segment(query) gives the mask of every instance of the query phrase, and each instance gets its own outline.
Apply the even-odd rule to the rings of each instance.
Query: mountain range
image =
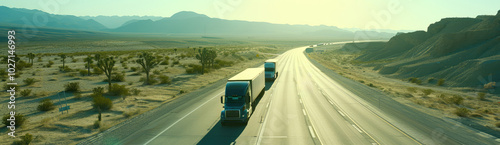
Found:
[[[136,16],[95,16],[97,17],[85,16],[59,15],[51,14],[38,10],[32,10],[20,8],[11,8],[0,6],[0,25],[8,26],[11,25],[18,27],[23,26],[30,26],[48,28],[81,30],[88,31],[137,33],[152,34],[184,35],[207,36],[237,36],[248,37],[291,38],[289,37],[304,39],[353,39],[355,34],[362,31],[354,32],[346,30],[333,26],[319,26],[299,25],[275,24],[264,22],[254,22],[235,20],[227,20],[215,18],[211,18],[205,15],[187,11],[182,11],[175,14],[170,17],[156,17],[146,16],[142,17]],[[371,31],[364,31],[361,33],[369,33],[372,39],[388,39],[396,34],[390,33]]]
[[[500,82],[500,11],[495,15],[482,15],[475,18],[444,18],[437,22],[430,25],[426,31],[419,31],[399,34],[391,38],[386,44],[363,48],[366,53],[356,58],[357,61],[368,62],[375,62],[368,64],[373,66],[382,74],[404,79],[410,77],[414,77],[426,79],[431,78],[440,78],[445,79],[448,85],[462,87],[482,87],[485,83],[492,82]]]

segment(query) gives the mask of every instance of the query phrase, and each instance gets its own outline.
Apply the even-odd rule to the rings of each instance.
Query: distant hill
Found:
[[[393,37],[384,45],[377,46],[377,49],[372,49],[357,58],[358,61],[371,61],[375,66],[379,73],[399,78],[417,77],[426,79],[432,77],[445,79],[449,85],[454,86],[474,87],[481,86],[485,81],[490,82],[500,82],[500,11],[494,16],[479,16],[475,18],[445,18],[437,22],[430,25],[426,31],[419,31],[400,34]],[[483,78],[487,78],[492,75],[491,80],[480,80]]]
[[[9,8],[4,6],[0,6],[0,24],[8,25],[31,26],[41,27],[62,28],[68,29],[91,30],[103,30],[107,28],[101,24],[93,20],[85,20],[81,18],[75,16],[69,15],[57,15],[51,14],[38,10],[32,10],[20,8]]]
[[[81,18],[86,20],[90,20],[91,19],[103,25],[109,29],[114,29],[119,27],[125,24],[125,25],[129,23],[134,22],[141,20],[152,20],[154,21],[159,20],[164,18],[165,17],[151,16],[78,16]]]
[[[183,34],[215,35],[244,36],[254,37],[255,36],[280,37],[301,37],[305,39],[310,38],[321,38],[338,39],[345,38],[351,39],[355,36],[353,32],[345,30],[332,26],[318,26],[298,25],[276,24],[261,22],[254,22],[235,20],[227,20],[215,18],[211,18],[205,15],[195,13],[193,12],[184,11],[177,13],[170,17],[155,21],[151,20],[143,20],[132,22],[110,31],[117,32],[151,33]],[[394,34],[386,33],[370,32],[376,34],[369,36],[374,36],[378,39],[387,39],[395,35]]]

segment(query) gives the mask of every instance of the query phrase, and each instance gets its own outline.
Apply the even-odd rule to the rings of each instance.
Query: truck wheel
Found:
[[[277,71],[275,79],[278,77],[278,73]]]

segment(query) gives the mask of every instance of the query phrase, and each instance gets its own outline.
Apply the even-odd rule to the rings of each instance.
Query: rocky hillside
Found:
[[[442,78],[446,80],[446,85],[460,87],[479,87],[489,82],[500,82],[500,11],[494,16],[478,16],[475,18],[445,18],[437,22],[430,25],[426,31],[419,31],[400,34],[393,37],[384,45],[377,46],[377,49],[372,49],[357,58],[357,61],[374,63],[364,63],[374,66],[382,74],[398,78],[402,78],[417,77],[426,80],[431,77],[438,78]]]

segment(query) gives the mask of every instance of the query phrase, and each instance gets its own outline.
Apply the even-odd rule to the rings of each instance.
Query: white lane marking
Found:
[[[288,138],[288,136],[264,136],[262,137],[269,138]]]
[[[266,108],[268,108],[270,104],[269,102],[266,106]]]
[[[340,111],[338,111],[340,115],[344,116],[345,118],[345,115]]]
[[[330,104],[334,105],[332,101],[328,100]]]
[[[352,125],[358,132],[363,133],[356,125],[352,124]]]
[[[265,127],[267,123],[267,118],[269,114],[269,112],[271,111],[267,110],[266,115],[264,120],[264,124],[263,122],[261,129],[262,128],[259,133],[258,139],[256,144],[259,145],[261,144],[262,136],[263,138],[263,133],[265,129]],[[269,103],[269,104],[272,103],[272,98]]]
[[[299,101],[302,105],[302,100],[300,99],[299,100]]]
[[[304,116],[307,116],[306,111],[303,109],[302,109]]]
[[[169,129],[182,120],[191,114],[195,111],[203,106],[213,99],[217,97],[224,92],[220,92],[222,93],[218,93],[217,95],[203,103],[204,104],[199,105],[198,107],[191,111],[187,114],[181,118],[179,119],[168,127],[158,134],[145,143],[144,145],[147,145],[148,144],[162,134]]]
[[[316,138],[316,136],[314,132],[312,127],[310,126],[308,126],[310,133],[313,138]]]

